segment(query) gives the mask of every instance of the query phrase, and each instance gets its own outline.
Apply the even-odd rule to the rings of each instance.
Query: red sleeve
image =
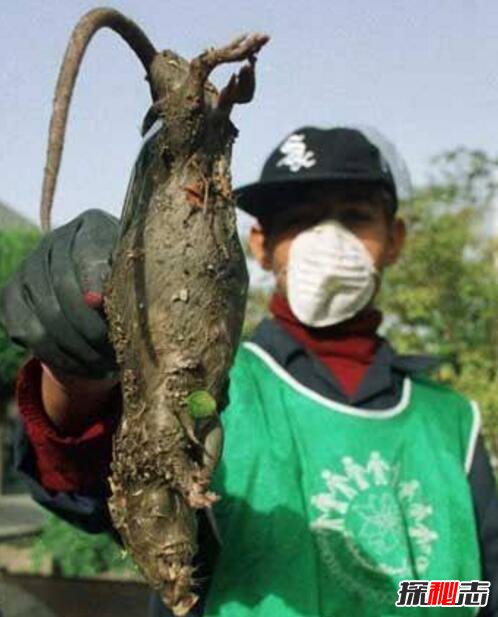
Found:
[[[17,404],[30,442],[34,452],[39,483],[47,490],[84,493],[93,488],[109,475],[111,455],[112,437],[121,410],[121,397],[118,387],[109,409],[109,413],[93,423],[79,436],[65,436],[60,434],[45,412],[41,398],[41,380],[42,370],[40,362],[36,359],[30,359],[19,372],[17,383]]]

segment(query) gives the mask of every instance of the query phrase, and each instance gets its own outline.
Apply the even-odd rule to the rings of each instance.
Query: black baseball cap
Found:
[[[303,189],[304,184],[316,184],[340,182],[365,182],[383,185],[393,195],[393,202],[396,209],[398,202],[398,188],[389,159],[398,159],[395,164],[409,180],[406,167],[390,142],[374,129],[339,127],[324,129],[313,127],[303,127],[288,135],[270,155],[263,167],[259,181],[238,188],[235,192],[238,207],[257,218],[271,207],[280,192]]]

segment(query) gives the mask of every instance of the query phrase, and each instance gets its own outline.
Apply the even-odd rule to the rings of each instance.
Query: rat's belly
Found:
[[[222,444],[222,430],[216,415],[196,420],[189,402],[194,396],[214,405],[219,410],[225,402],[228,375],[242,327],[247,287],[247,273],[244,256],[237,236],[233,204],[222,200],[209,201],[200,208],[186,201],[182,187],[185,180],[173,179],[150,195],[143,190],[124,224],[124,228],[113,264],[106,305],[111,333],[122,375],[123,415],[115,437],[113,452],[111,515],[127,546],[135,556],[146,576],[170,602],[188,596],[192,571],[190,563],[196,547],[194,507],[207,507],[215,497],[208,491],[210,475],[219,456]],[[157,540],[148,542],[153,529]]]

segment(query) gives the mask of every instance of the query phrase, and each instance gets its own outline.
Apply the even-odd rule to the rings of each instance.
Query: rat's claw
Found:
[[[194,485],[191,490],[187,498],[188,503],[190,507],[197,509],[207,508],[210,507],[219,500],[219,496],[213,492],[207,491],[204,492],[200,485]]]
[[[251,56],[248,63],[243,66],[237,74],[232,75],[227,85],[220,92],[217,105],[218,109],[228,112],[230,112],[234,104],[243,104],[251,101],[254,95],[255,89],[255,73],[254,69],[255,61],[255,57]]]

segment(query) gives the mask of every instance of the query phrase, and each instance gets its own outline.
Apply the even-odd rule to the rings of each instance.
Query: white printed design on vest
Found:
[[[389,465],[377,451],[372,451],[364,467],[348,455],[342,458],[342,470],[338,472],[326,469],[320,473],[327,488],[326,492],[312,496],[311,503],[321,513],[311,524],[311,528],[317,534],[321,551],[330,547],[328,534],[335,532],[342,536],[349,551],[367,569],[394,576],[403,577],[413,574],[411,563],[414,558],[417,574],[422,575],[428,568],[434,544],[439,535],[430,527],[430,518],[433,512],[432,506],[426,502],[421,494],[418,480],[398,481],[399,470]],[[334,555],[324,555],[328,564]],[[411,541],[406,539],[406,528]],[[408,542],[412,545],[409,551]]]
[[[277,167],[283,166],[287,166],[291,172],[296,172],[303,168],[310,168],[316,164],[315,155],[313,151],[307,150],[307,146],[304,142],[305,135],[301,134],[290,135],[280,148],[280,152],[285,155],[276,164]]]

